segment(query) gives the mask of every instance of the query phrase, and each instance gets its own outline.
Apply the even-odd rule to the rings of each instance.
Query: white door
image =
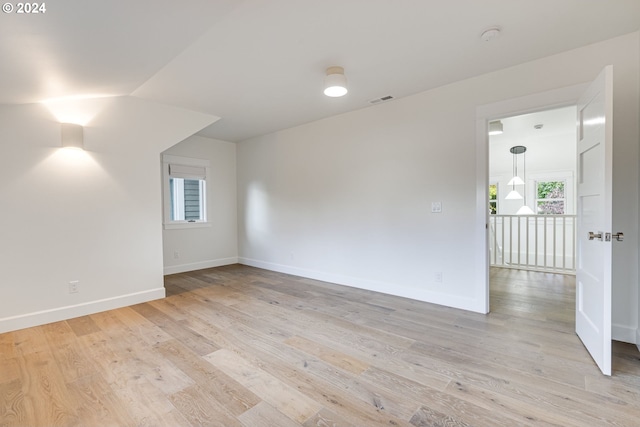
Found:
[[[611,239],[612,223],[612,93],[613,70],[611,66],[607,66],[594,81],[579,100],[577,111],[577,179],[577,230],[576,315],[576,332],[604,375],[611,375],[611,339],[612,243]]]

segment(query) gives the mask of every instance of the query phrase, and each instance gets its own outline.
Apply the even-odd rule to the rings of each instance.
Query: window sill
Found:
[[[175,222],[171,223],[164,223],[164,229],[183,229],[200,228],[204,228],[211,227],[211,222]]]

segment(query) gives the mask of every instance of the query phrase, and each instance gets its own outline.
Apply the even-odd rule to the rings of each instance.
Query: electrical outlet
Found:
[[[432,202],[431,205],[431,212],[434,213],[442,213],[442,202],[438,201],[436,202]]]
[[[179,259],[180,257],[180,252],[178,251],[174,251],[173,255],[174,259]]]
[[[437,283],[442,283],[443,279],[443,273],[441,272],[436,272],[434,275],[434,281]]]
[[[79,291],[79,281],[77,280],[73,280],[75,281],[69,281],[68,285],[69,293],[78,293]]]

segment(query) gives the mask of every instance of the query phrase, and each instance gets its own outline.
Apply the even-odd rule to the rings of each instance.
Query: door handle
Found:
[[[623,241],[624,237],[624,235],[622,232],[614,233],[616,234],[608,233],[609,232],[605,233],[605,240],[606,242],[610,242],[612,239],[612,237],[616,239],[618,241]],[[590,241],[591,239],[591,233],[590,235]]]
[[[588,231],[588,239],[591,240],[597,239],[598,240],[602,240],[602,232],[595,233],[590,231],[589,233]]]

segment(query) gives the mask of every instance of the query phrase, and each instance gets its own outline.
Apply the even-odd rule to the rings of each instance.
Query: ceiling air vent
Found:
[[[376,104],[382,102],[388,101],[394,99],[394,97],[390,95],[389,95],[379,98],[373,99],[368,102],[371,104]]]

